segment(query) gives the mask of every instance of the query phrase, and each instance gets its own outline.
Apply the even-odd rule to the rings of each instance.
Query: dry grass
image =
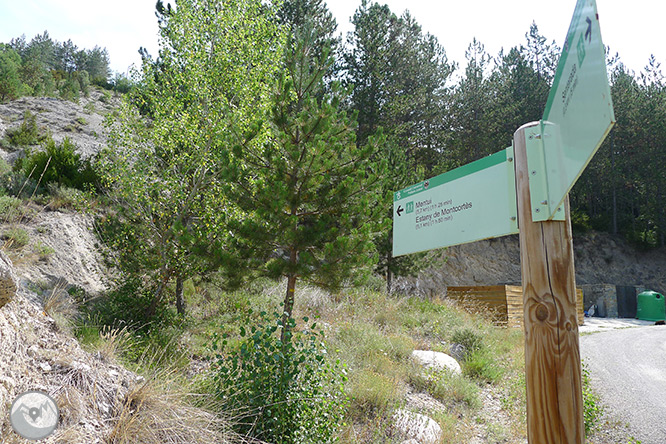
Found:
[[[100,332],[99,336],[99,340],[96,344],[95,349],[103,361],[113,363],[117,363],[125,352],[131,348],[133,344],[133,338],[126,326],[121,329],[114,329],[105,325]]]
[[[146,444],[225,443],[238,441],[236,437],[229,431],[226,421],[204,409],[192,406],[206,401],[200,395],[188,390],[189,384],[184,384],[174,371],[160,369],[143,382],[132,387],[123,399],[116,403],[112,429],[105,442],[109,444],[128,444],[137,442],[137,437],[141,437],[141,443]]]

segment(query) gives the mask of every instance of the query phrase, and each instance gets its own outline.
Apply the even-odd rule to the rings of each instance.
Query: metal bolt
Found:
[[[541,212],[540,211],[538,208],[534,211],[537,213]]]
[[[534,138],[534,135],[530,134],[529,137],[530,140]]]
[[[508,159],[509,162],[512,162],[513,160],[512,156],[511,158],[510,156]]]
[[[536,170],[534,170],[530,173],[533,175],[536,175]]]
[[[560,212],[562,211],[562,208],[560,207],[558,207],[557,211]]]
[[[517,219],[515,218],[517,217],[514,216],[510,217],[511,222],[512,221],[515,221]]]

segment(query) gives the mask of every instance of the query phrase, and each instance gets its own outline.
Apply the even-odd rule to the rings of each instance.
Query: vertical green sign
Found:
[[[530,192],[532,196],[532,215],[534,221],[551,219],[557,212],[558,208],[609,132],[615,121],[606,68],[605,49],[601,37],[596,4],[595,0],[578,0],[541,123],[540,139],[541,153],[536,149],[528,149],[528,165],[535,178],[530,177]]]

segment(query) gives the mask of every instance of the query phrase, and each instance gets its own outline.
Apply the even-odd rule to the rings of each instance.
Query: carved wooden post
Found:
[[[532,222],[529,182],[530,172],[527,167],[526,144],[526,132],[536,127],[538,132],[538,122],[522,126],[514,135],[514,141],[518,213],[520,236],[521,264],[524,304],[524,313],[528,439],[530,444],[584,444],[582,388],[572,239],[568,200],[565,204],[566,221]]]

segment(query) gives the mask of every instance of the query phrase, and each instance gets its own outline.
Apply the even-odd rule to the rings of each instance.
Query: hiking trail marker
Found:
[[[397,256],[520,232],[521,270],[523,290],[528,439],[530,444],[584,444],[582,385],[571,227],[567,195],[615,123],[605,60],[605,50],[601,37],[595,0],[578,0],[542,119],[522,126],[515,133],[512,147],[394,193],[393,223],[393,255]]]

